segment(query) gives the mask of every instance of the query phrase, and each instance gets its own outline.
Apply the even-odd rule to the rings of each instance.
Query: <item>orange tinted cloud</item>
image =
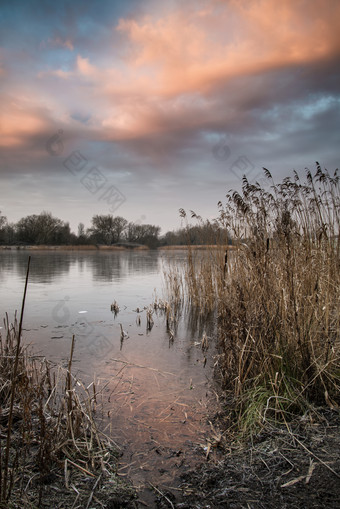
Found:
[[[89,59],[88,58],[84,58],[78,54],[77,59],[77,69],[80,73],[81,75],[86,76],[95,76],[98,71],[95,67],[89,63]]]
[[[223,115],[231,119],[241,116],[234,101],[245,101],[252,97],[251,78],[271,71],[326,60],[340,51],[337,22],[340,17],[340,2],[321,0],[228,0],[189,1],[185,3],[169,3],[169,8],[163,5],[160,10],[149,8],[154,14],[121,20],[115,28],[120,36],[120,47],[104,47],[103,51],[109,64],[98,64],[94,59],[79,52],[71,70],[55,69],[38,73],[41,80],[58,77],[54,88],[56,97],[65,96],[69,104],[76,109],[86,108],[93,113],[90,128],[94,129],[97,137],[104,139],[127,139],[157,133],[194,128],[213,123],[220,114],[215,107],[222,90],[225,95],[224,102],[226,106]],[[28,115],[20,122],[17,112],[13,118],[19,121],[8,120],[6,139],[12,143],[19,143],[23,133],[43,126],[44,122]],[[239,77],[243,78],[243,89],[237,89],[234,83]],[[56,39],[54,44],[63,44],[71,49],[72,43]],[[9,134],[15,132],[15,124],[20,134],[16,137]],[[59,108],[65,112],[68,108],[62,104]],[[50,89],[50,80],[45,88]]]
[[[148,97],[152,95],[165,98],[190,93],[207,94],[217,85],[234,77],[254,74],[288,66],[307,63],[330,57],[340,50],[340,40],[337,36],[337,22],[340,17],[340,2],[317,0],[312,1],[272,0],[208,0],[204,2],[193,2],[158,15],[150,15],[134,19],[121,19],[116,29],[125,39],[126,48],[124,61],[105,68],[97,66],[95,62],[81,55],[77,56],[75,73],[56,70],[49,73],[64,78],[76,75],[92,79],[99,92],[105,95]],[[115,48],[107,48],[107,53],[112,52],[112,61],[116,55]]]
[[[340,3],[317,0],[313,2],[284,0],[280,2],[273,0],[222,1],[212,0],[199,3],[195,2],[178,6],[170,12],[146,16],[138,19],[121,19],[116,29],[125,39],[127,49],[124,64],[118,69],[97,69],[97,88],[114,106],[111,112],[109,106],[102,125],[110,129],[114,137],[131,137],[175,127],[173,123],[175,117],[182,126],[195,124],[208,111],[209,101],[213,101],[217,88],[228,89],[230,81],[239,77],[252,76],[274,70],[325,60],[340,51],[340,41],[337,35],[337,21],[340,17]],[[96,73],[92,63],[86,62],[92,70],[86,73],[95,78]],[[196,115],[187,116],[195,110]]]
[[[319,1],[312,2],[284,0],[280,2],[273,0],[217,2],[213,0],[205,3],[205,9],[196,10],[194,3],[191,7],[182,7],[160,18],[148,16],[140,20],[121,20],[117,28],[121,32],[126,34],[132,47],[129,57],[129,65],[133,67],[138,75],[139,69],[145,66],[158,70],[157,81],[159,94],[178,94],[188,92],[203,91],[219,80],[241,74],[257,72],[298,63],[305,63],[330,56],[340,48],[340,42],[337,36],[337,24],[340,17],[340,3]]]
[[[2,109],[2,113],[0,119],[0,146],[7,147],[15,147],[24,143],[26,139],[42,132],[48,128],[48,123],[41,113],[28,106],[25,100],[19,100],[17,102],[11,101]]]

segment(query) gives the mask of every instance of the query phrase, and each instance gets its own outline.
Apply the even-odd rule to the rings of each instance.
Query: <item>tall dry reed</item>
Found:
[[[339,314],[340,292],[340,248],[339,233],[340,213],[339,178],[336,171],[332,176],[317,163],[316,173],[307,172],[303,182],[295,171],[293,178],[285,178],[281,183],[275,184],[269,171],[264,169],[268,185],[251,184],[244,178],[241,192],[232,191],[227,194],[226,204],[219,203],[219,216],[216,221],[220,229],[224,228],[233,239],[233,247],[221,246],[217,249],[194,254],[189,248],[187,267],[185,273],[186,289],[191,305],[204,315],[217,309],[219,328],[220,360],[219,364],[224,387],[234,392],[239,424],[248,429],[268,418],[285,419],[311,405],[326,404],[335,408],[339,402],[340,368],[340,323]]]

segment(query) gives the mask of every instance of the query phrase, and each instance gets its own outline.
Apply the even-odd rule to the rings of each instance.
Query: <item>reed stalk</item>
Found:
[[[270,419],[283,419],[314,406],[325,404],[334,408],[339,405],[340,371],[340,320],[339,313],[340,291],[340,208],[339,177],[336,172],[332,175],[317,164],[316,174],[307,171],[305,182],[296,174],[275,185],[269,170],[264,170],[268,183],[266,187],[250,183],[244,178],[241,192],[229,191],[225,205],[219,202],[219,215],[216,220],[219,229],[225,228],[228,237],[232,237],[232,246],[222,243],[214,249],[194,253],[189,248],[187,264],[183,276],[185,291],[191,310],[196,311],[203,319],[216,312],[218,316],[219,360],[219,371],[224,388],[234,394],[236,419],[246,429]],[[171,270],[167,277],[170,282],[174,276]],[[186,217],[182,209],[181,216]]]
[[[16,390],[19,358],[21,346],[21,341],[22,327],[25,305],[31,257],[29,255],[28,259],[25,283],[21,311],[18,334],[16,338],[16,342],[15,359],[10,384],[11,390],[10,395],[10,399],[8,421],[7,427],[6,448],[3,472],[3,481],[0,493],[0,501],[9,499],[11,489],[7,490],[8,477],[9,471],[9,460],[10,448],[12,433],[13,415],[14,401]]]

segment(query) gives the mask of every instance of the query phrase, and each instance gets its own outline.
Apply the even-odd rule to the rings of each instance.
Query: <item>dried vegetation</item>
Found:
[[[45,359],[31,356],[26,347],[20,346],[18,325],[16,319],[12,325],[6,316],[5,325],[5,335],[0,337],[0,431],[1,435],[0,462],[0,508],[38,508],[42,507],[55,508],[113,508],[129,501],[130,507],[134,507],[134,491],[120,481],[115,472],[118,452],[112,441],[98,430],[95,421],[95,416],[98,396],[94,383],[86,387],[71,374],[74,345],[74,336],[72,341],[70,357],[67,368],[54,367]]]
[[[174,286],[173,295],[178,295],[181,284],[185,284],[188,301],[193,312],[205,319],[214,312],[218,314],[219,344],[220,350],[219,373],[228,395],[232,394],[232,420],[237,430],[246,433],[257,430],[266,422],[286,422],[314,406],[324,405],[338,409],[340,377],[340,242],[339,237],[340,215],[339,178],[336,171],[332,176],[318,164],[315,176],[309,170],[303,183],[296,172],[293,178],[285,178],[280,184],[275,184],[269,171],[264,169],[268,185],[251,184],[244,178],[241,192],[229,191],[225,205],[219,202],[218,228],[223,227],[232,239],[232,246],[222,245],[217,249],[197,253],[189,248],[186,270],[179,283],[179,275],[170,271],[168,277],[169,287]]]

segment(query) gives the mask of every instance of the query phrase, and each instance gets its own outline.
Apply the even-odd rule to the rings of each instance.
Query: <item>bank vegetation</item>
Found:
[[[340,381],[340,244],[339,235],[340,217],[339,178],[336,171],[333,176],[317,164],[315,175],[307,171],[303,182],[297,173],[276,184],[268,170],[264,170],[268,185],[261,186],[244,178],[241,192],[232,191],[227,194],[225,204],[219,203],[219,214],[216,222],[222,230],[230,232],[235,248],[229,250],[226,241],[218,249],[199,252],[188,249],[188,261],[184,276],[173,270],[166,275],[170,290],[177,299],[186,299],[191,311],[202,320],[216,312],[218,325],[219,350],[218,369],[225,393],[231,402],[229,417],[236,430],[247,433],[257,430],[267,422],[288,422],[298,414],[302,415],[322,405],[338,410]],[[185,219],[186,213],[182,209],[181,214]]]

